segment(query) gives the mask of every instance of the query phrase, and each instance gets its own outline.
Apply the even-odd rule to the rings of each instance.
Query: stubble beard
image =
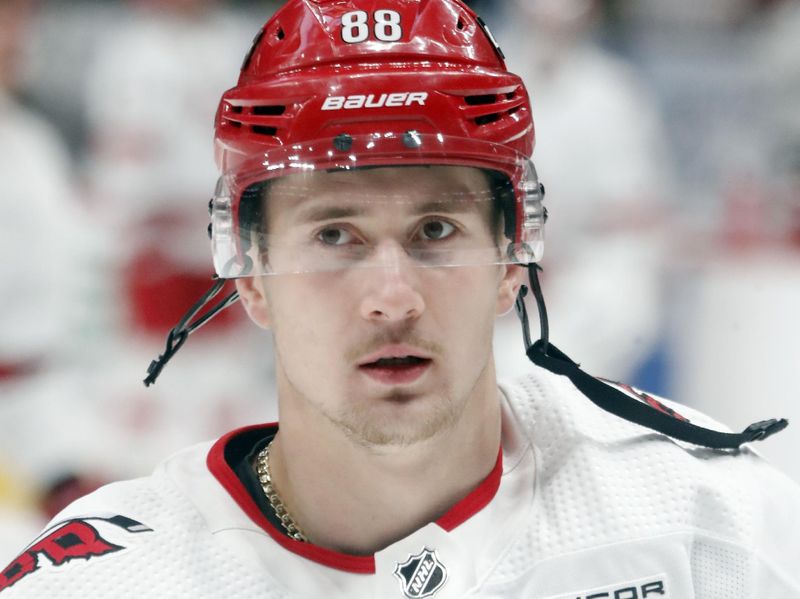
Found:
[[[398,390],[382,396],[362,397],[354,401],[344,402],[344,406],[338,409],[326,409],[325,405],[302,392],[284,370],[285,381],[292,389],[292,393],[337,428],[352,442],[366,448],[406,447],[428,441],[456,427],[490,364],[489,356],[467,389],[454,389],[454,381],[443,381],[439,388],[420,394]],[[421,338],[413,332],[412,327],[403,327],[393,331],[383,331],[364,343],[345,352],[346,363],[351,363],[359,356],[368,353],[384,344],[395,343],[408,343],[429,350],[435,356],[441,357],[444,353],[440,345]],[[280,361],[280,351],[276,344],[276,353]]]
[[[396,393],[385,397],[368,400],[368,402],[342,409],[338,413],[328,416],[332,423],[342,430],[350,440],[364,447],[406,447],[426,441],[452,428],[458,420],[463,410],[465,401],[456,401],[450,394],[446,394],[423,397],[416,397],[402,393]],[[415,402],[426,402],[421,410],[411,404]],[[398,414],[406,408],[413,414]]]
[[[450,386],[436,393],[420,396],[400,392],[379,398],[371,398],[363,403],[345,408],[334,414],[324,415],[354,443],[370,448],[406,447],[431,440],[454,429],[461,419],[469,403],[478,400],[479,387],[492,361],[488,359],[468,388],[457,391]],[[422,401],[424,405],[411,405]],[[408,407],[407,413],[400,412]]]

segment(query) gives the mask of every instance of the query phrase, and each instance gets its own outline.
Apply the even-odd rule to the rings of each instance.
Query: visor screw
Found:
[[[212,239],[213,237],[213,224],[211,223],[209,223],[207,230],[208,235],[209,239]]]
[[[415,149],[421,147],[422,141],[420,135],[417,131],[408,131],[404,133],[402,141],[405,146],[410,149]]]
[[[208,212],[210,216],[213,214],[213,203],[214,199],[212,198],[211,198],[208,203]]]
[[[334,138],[333,143],[336,150],[344,152],[351,150],[353,143],[353,138],[348,134],[339,134]]]

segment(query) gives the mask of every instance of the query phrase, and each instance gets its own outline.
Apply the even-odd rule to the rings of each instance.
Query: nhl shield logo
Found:
[[[400,581],[405,596],[410,599],[420,599],[433,596],[445,583],[447,578],[447,572],[434,551],[425,548],[420,554],[410,556],[406,562],[397,565],[394,573]]]

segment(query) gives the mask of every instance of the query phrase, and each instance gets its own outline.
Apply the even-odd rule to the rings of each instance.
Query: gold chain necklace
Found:
[[[280,498],[272,482],[269,461],[269,454],[272,441],[265,448],[260,451],[257,458],[257,472],[259,480],[265,495],[268,500],[271,507],[289,536],[296,541],[307,542],[306,536],[297,525]]]

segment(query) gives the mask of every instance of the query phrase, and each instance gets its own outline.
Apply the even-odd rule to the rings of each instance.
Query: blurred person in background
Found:
[[[245,389],[255,380],[271,380],[269,369],[242,368],[242,373],[254,373],[233,381],[223,373],[248,361],[236,351],[242,335],[238,311],[231,311],[214,323],[178,367],[183,375],[165,378],[163,387],[147,392],[141,384],[141,365],[149,360],[163,333],[207,287],[213,273],[207,263],[208,237],[205,233],[205,216],[189,208],[207,199],[214,182],[212,153],[208,149],[219,92],[229,86],[256,28],[241,15],[212,0],[134,0],[121,4],[119,18],[99,37],[87,71],[84,108],[88,131],[86,171],[94,214],[108,234],[100,272],[106,285],[99,297],[100,311],[110,326],[98,343],[102,349],[91,383],[95,417],[104,433],[96,437],[96,444],[118,476],[131,476],[149,470],[156,458],[187,443],[219,434],[235,423],[253,418],[256,409]]]
[[[8,380],[34,373],[51,364],[54,359],[62,357],[67,344],[72,307],[59,292],[69,286],[69,273],[78,231],[70,162],[66,149],[52,126],[15,98],[15,85],[21,45],[27,34],[27,27],[33,6],[29,0],[8,0],[0,4],[0,112],[0,148],[2,155],[0,178],[3,186],[0,243],[4,283],[0,301],[0,380]]]
[[[0,195],[0,277],[3,281],[0,291],[0,557],[6,556],[48,517],[39,512],[38,496],[45,490],[52,475],[64,472],[59,458],[53,459],[52,452],[69,451],[76,439],[68,433],[62,418],[65,414],[77,415],[76,394],[71,393],[63,372],[72,365],[80,317],[79,288],[81,279],[79,262],[89,242],[81,219],[85,217],[75,199],[69,154],[53,127],[17,97],[22,58],[36,4],[27,0],[4,0],[0,5],[0,180],[3,189]],[[48,449],[42,447],[46,438]]]
[[[658,376],[641,373],[650,356],[657,350],[662,326],[661,292],[663,247],[660,230],[667,210],[664,194],[670,182],[671,166],[657,104],[630,64],[601,48],[593,36],[600,12],[597,0],[515,0],[506,3],[505,26],[500,35],[512,69],[519,73],[534,92],[532,102],[537,114],[538,166],[547,175],[547,186],[554,216],[549,223],[549,255],[543,284],[552,301],[552,316],[562,337],[587,370],[620,380],[632,380],[649,389],[663,392]],[[499,362],[504,372],[530,368],[505,338],[517,335],[513,318],[498,325],[498,347],[510,350]]]
[[[88,67],[84,109],[88,126],[87,174],[96,212],[116,237],[111,248],[116,283],[119,287],[120,311],[113,320],[123,322],[128,329],[144,334],[162,330],[176,319],[185,302],[175,301],[166,289],[184,298],[194,298],[205,288],[210,273],[202,258],[208,239],[197,233],[198,216],[187,216],[185,208],[207,194],[208,186],[213,184],[202,165],[214,162],[206,149],[218,92],[230,84],[230,68],[240,60],[243,38],[250,32],[247,25],[211,0],[172,0],[164,1],[130,0],[123,8],[116,23],[98,39],[94,56]],[[186,69],[186,57],[193,57],[202,68]]]
[[[728,139],[711,159],[720,165],[721,184],[715,198],[721,217],[707,231],[701,254],[694,253],[694,266],[680,275],[687,290],[674,340],[676,395],[704,410],[727,413],[733,425],[743,422],[757,410],[777,410],[796,422],[800,419],[800,407],[797,374],[800,363],[800,312],[800,98],[800,2],[789,1],[778,4],[761,16],[751,4],[750,18],[745,27],[740,18],[730,27],[730,12],[718,16],[716,22],[727,23],[728,36],[744,46],[738,77],[753,83],[728,101],[752,106],[750,119],[727,119]],[[800,481],[800,443],[797,437],[789,435],[762,451],[794,479]],[[730,155],[741,155],[743,146],[754,158],[730,161]],[[720,8],[738,6],[740,17],[744,8],[733,2]]]
[[[101,23],[107,24],[82,51],[95,57],[83,73],[59,54],[59,44],[41,38],[43,25],[60,19],[73,26],[88,7],[14,0],[2,3],[0,119],[4,219],[0,227],[0,248],[7,259],[0,270],[5,280],[0,301],[0,463],[8,464],[5,479],[31,491],[3,494],[0,503],[9,503],[18,514],[21,496],[31,501],[28,515],[38,526],[74,498],[97,487],[105,479],[136,475],[151,468],[157,457],[187,442],[212,436],[253,415],[253,405],[243,391],[252,379],[220,380],[226,361],[209,355],[203,342],[188,350],[180,388],[167,391],[172,381],[168,376],[162,390],[146,394],[140,380],[141,365],[152,356],[157,324],[174,317],[172,293],[184,298],[207,284],[212,272],[193,258],[206,255],[208,240],[199,227],[190,235],[179,203],[209,196],[203,163],[213,166],[212,153],[207,150],[219,91],[227,87],[253,33],[241,17],[216,8],[212,2],[144,2],[104,7]],[[54,128],[13,98],[17,87],[57,97],[59,87],[47,87],[56,65],[73,75],[76,87],[84,87],[85,110],[94,142],[88,160],[86,187],[77,199],[69,155]],[[207,336],[209,345],[231,344],[227,359],[237,366],[247,359],[237,355],[231,337],[224,336],[236,319],[233,310]],[[24,535],[0,522],[0,538],[17,548]],[[203,70],[185,72],[186,55],[201,56]],[[271,380],[270,368],[245,369],[255,380]],[[28,60],[36,52],[33,74]],[[27,521],[19,514],[12,521]]]

